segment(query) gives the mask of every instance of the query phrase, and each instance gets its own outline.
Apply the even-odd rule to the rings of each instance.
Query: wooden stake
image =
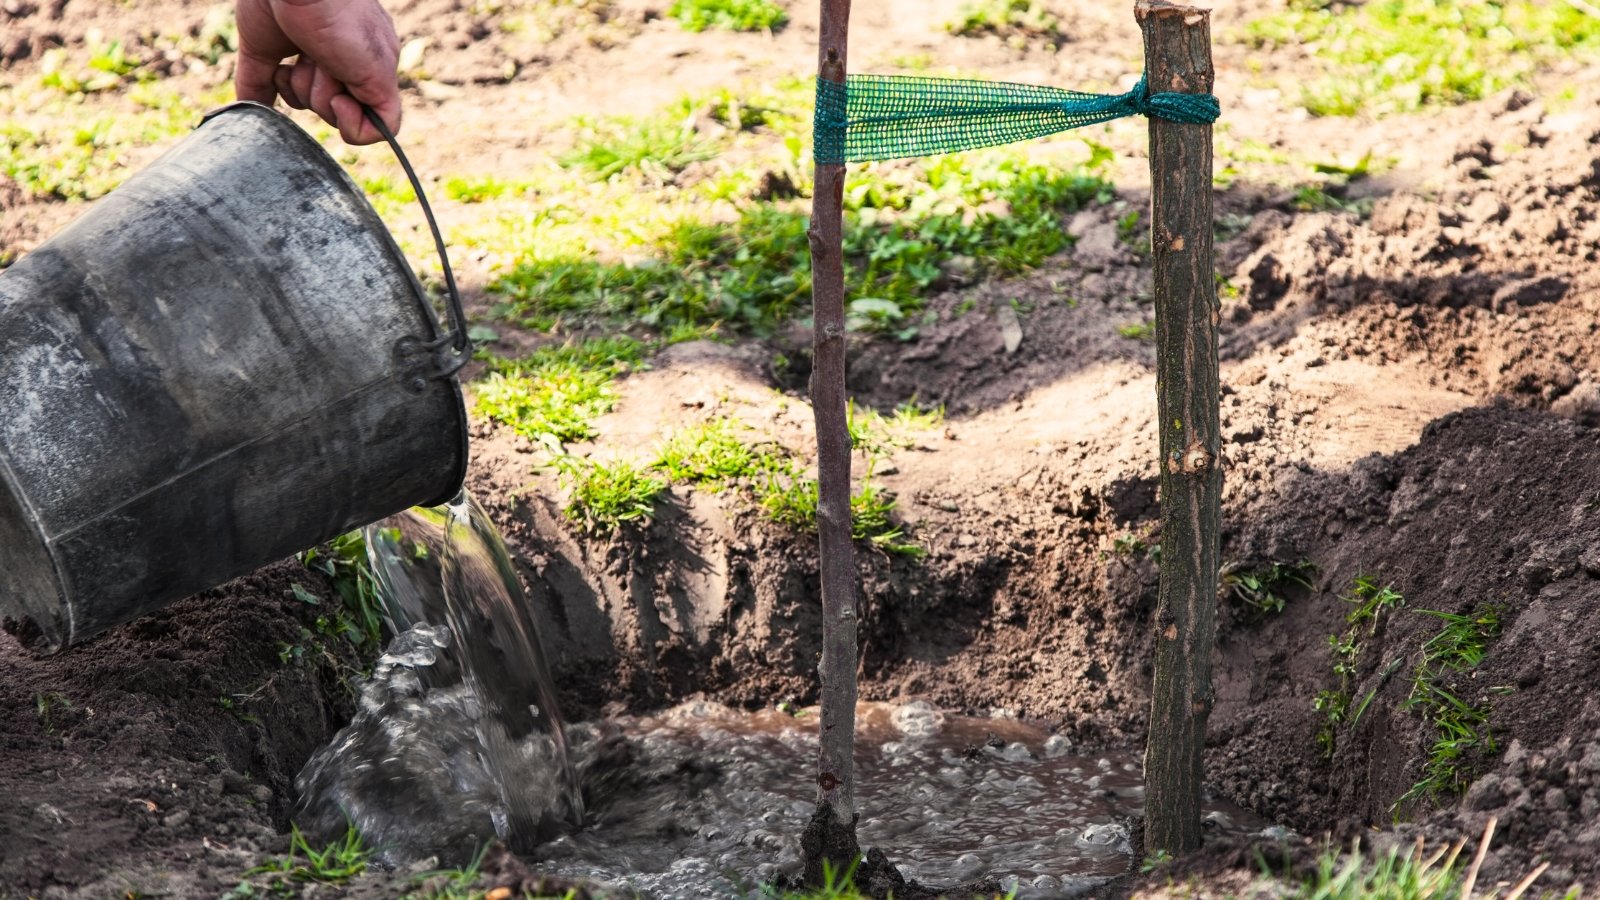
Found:
[[[825,862],[838,876],[852,867],[860,855],[855,830],[853,754],[857,692],[857,592],[850,504],[851,449],[847,422],[845,293],[842,249],[844,164],[818,164],[816,168],[812,222],[808,234],[812,257],[814,317],[814,360],[811,389],[818,444],[819,488],[818,522],[823,624],[823,652],[820,666],[821,704],[817,811],[803,837],[808,883],[823,884]],[[845,81],[850,0],[821,0],[819,77],[839,84]]]
[[[1161,562],[1150,730],[1146,761],[1146,847],[1178,855],[1199,848],[1202,837],[1200,811],[1206,724],[1213,701],[1211,674],[1218,575],[1221,477],[1219,427],[1217,326],[1220,315],[1214,280],[1211,127],[1149,118],[1152,189],[1151,237],[1156,319],[1160,465]],[[1138,0],[1135,12],[1143,34],[1150,93],[1211,93],[1214,81],[1207,10],[1156,0]]]

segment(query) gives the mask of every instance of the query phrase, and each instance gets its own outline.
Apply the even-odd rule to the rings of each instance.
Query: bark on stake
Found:
[[[811,388],[818,444],[819,488],[818,522],[823,622],[818,808],[803,837],[807,881],[818,886],[824,881],[824,861],[840,876],[854,864],[859,855],[855,824],[853,751],[857,692],[857,597],[850,504],[850,448],[845,390],[846,346],[844,279],[842,251],[844,164],[820,164],[816,167],[813,215],[808,235],[812,257],[814,317],[814,360]],[[845,81],[850,0],[821,0],[819,76],[839,84]]]
[[[1152,189],[1151,243],[1154,274],[1161,467],[1160,481],[1161,553],[1151,718],[1146,763],[1146,848],[1178,855],[1201,845],[1200,808],[1206,723],[1213,701],[1211,677],[1218,571],[1221,476],[1218,395],[1217,324],[1220,315],[1214,281],[1212,203],[1212,128],[1149,118]],[[1208,11],[1159,0],[1138,0],[1135,14],[1143,32],[1150,93],[1211,93],[1213,85]]]

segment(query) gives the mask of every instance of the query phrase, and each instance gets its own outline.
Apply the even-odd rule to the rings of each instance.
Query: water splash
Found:
[[[815,716],[766,711],[744,713],[706,702],[563,729],[540,645],[502,539],[484,512],[465,494],[443,507],[413,510],[368,528],[368,548],[396,637],[374,668],[353,722],[307,764],[296,781],[303,797],[295,818],[306,830],[335,835],[354,823],[384,865],[403,865],[434,857],[443,865],[467,865],[487,841],[498,837],[549,874],[584,878],[663,900],[739,897],[799,875],[799,836],[814,804]],[[909,878],[940,887],[993,879],[1019,898],[1073,897],[1128,869],[1132,852],[1126,821],[1142,812],[1143,790],[1137,757],[1076,755],[1065,739],[1019,721],[951,715],[922,702],[860,705],[856,756],[862,845],[882,847]],[[1240,809],[1211,804],[1206,825],[1218,833],[1256,832],[1264,823]],[[566,740],[591,803],[586,811]]]
[[[338,833],[347,821],[356,825],[385,861],[400,862],[437,854],[449,859],[466,858],[490,836],[523,853],[582,822],[584,812],[581,791],[570,761],[555,692],[532,619],[503,540],[484,510],[464,491],[445,506],[412,509],[366,528],[367,548],[395,640],[375,667],[354,721],[308,762],[296,781],[302,798],[297,817],[303,827]]]

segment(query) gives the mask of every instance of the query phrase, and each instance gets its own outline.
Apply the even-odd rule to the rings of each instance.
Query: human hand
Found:
[[[371,144],[383,137],[365,116],[360,105],[370,106],[393,132],[400,131],[401,109],[397,71],[399,41],[392,21],[378,0],[236,0],[239,47],[235,81],[237,98],[271,105],[279,95],[294,109],[310,109],[339,130],[347,144]],[[291,66],[283,64],[285,58],[299,57]]]

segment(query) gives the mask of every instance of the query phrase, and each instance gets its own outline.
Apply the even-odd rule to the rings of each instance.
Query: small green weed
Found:
[[[339,536],[324,545],[303,552],[298,557],[302,564],[329,577],[342,602],[342,608],[327,619],[324,633],[345,635],[359,648],[370,654],[376,654],[382,647],[383,616],[381,595],[367,556],[365,537],[360,529]],[[302,589],[294,595],[303,602],[310,602],[316,598]]]
[[[522,193],[526,189],[525,185],[492,176],[452,176],[444,181],[445,195],[450,199],[464,203],[480,203]]]
[[[1357,840],[1346,855],[1330,849],[1318,859],[1316,870],[1300,887],[1294,896],[1299,900],[1367,900],[1372,897],[1390,900],[1439,900],[1459,894],[1461,875],[1456,863],[1463,844],[1456,844],[1448,853],[1442,849],[1425,857],[1420,845],[1410,853],[1395,848],[1368,858]]]
[[[1129,248],[1139,257],[1147,257],[1150,252],[1150,247],[1148,230],[1142,227],[1142,217],[1139,210],[1134,209],[1119,217],[1116,222],[1118,240]]]
[[[418,889],[405,895],[403,900],[484,900],[488,892],[476,887],[482,874],[482,863],[491,845],[485,844],[469,865],[463,868],[443,869],[424,872],[414,876],[413,881],[418,885]],[[572,900],[576,895],[576,890],[567,892],[561,900]]]
[[[1250,22],[1237,37],[1261,49],[1303,44],[1323,66],[1322,75],[1306,80],[1301,87],[1303,105],[1312,115],[1339,116],[1406,113],[1428,105],[1454,104],[1481,99],[1506,87],[1526,81],[1531,75],[1571,55],[1593,58],[1600,49],[1600,18],[1581,11],[1575,4],[1534,2],[1530,0],[1376,0],[1364,3],[1306,4]]]
[[[565,510],[567,518],[595,532],[614,532],[624,523],[646,520],[654,513],[656,501],[667,489],[668,483],[645,468],[626,460],[618,460],[608,463],[572,456],[561,456],[553,463],[562,480],[571,493],[571,499]]]
[[[891,417],[885,417],[875,409],[859,407],[852,400],[847,403],[847,428],[852,448],[862,452],[870,460],[887,456],[896,450],[910,448],[915,442],[915,435],[938,426],[945,420],[943,406],[923,408],[914,400],[898,406]]]
[[[770,451],[762,452],[746,443],[740,435],[748,428],[731,418],[719,418],[677,431],[662,445],[650,467],[659,471],[673,482],[686,482],[705,485],[712,491],[718,491],[734,480],[752,477],[775,464]]]
[[[52,691],[36,694],[35,699],[36,713],[46,735],[55,735],[58,714],[62,712],[70,712],[76,709],[74,703],[65,695],[59,692]]]
[[[920,558],[926,556],[926,551],[918,544],[905,540],[903,529],[894,523],[891,515],[897,503],[894,495],[872,484],[874,459],[869,464],[859,487],[851,496],[852,537],[858,540],[865,540],[889,554]]]
[[[342,885],[365,872],[372,851],[366,847],[359,832],[351,824],[342,839],[337,840],[320,850],[312,848],[297,826],[292,826],[290,849],[286,857],[271,860],[247,871],[246,876],[268,875],[270,885],[289,885],[313,883]]]
[[[1347,622],[1353,626],[1365,622],[1370,622],[1372,631],[1376,629],[1380,615],[1385,611],[1405,604],[1403,596],[1390,585],[1379,586],[1370,575],[1361,575],[1356,578],[1350,594],[1340,598],[1356,607],[1346,617]]]
[[[804,469],[795,461],[787,460],[781,465],[773,467],[756,487],[757,502],[769,520],[797,531],[811,532],[816,530],[819,497],[817,480],[806,475]],[[867,541],[887,553],[919,558],[927,552],[919,545],[904,539],[904,530],[893,522],[892,515],[896,502],[894,497],[872,483],[871,465],[850,500],[853,538]]]
[[[1014,45],[1024,45],[1031,40],[1042,40],[1056,47],[1066,41],[1060,19],[1048,9],[1043,0],[972,0],[961,8],[956,19],[946,24],[946,30],[955,35],[966,36],[998,35]]]
[[[669,115],[639,119],[626,117],[582,121],[584,133],[576,149],[560,158],[563,165],[585,169],[598,179],[604,180],[628,171],[636,171],[658,183],[670,183],[676,174],[693,163],[713,158],[718,151],[715,145],[698,134],[690,117]]]
[[[474,385],[476,412],[511,428],[514,433],[536,443],[581,441],[594,437],[592,421],[612,409],[616,398],[611,386],[616,377],[630,370],[641,361],[646,345],[632,338],[614,337],[543,349],[519,360],[489,359],[491,374]]]
[[[1120,556],[1134,556],[1146,553],[1150,549],[1145,536],[1132,532],[1126,532],[1115,537],[1113,541],[1113,553]]]
[[[757,501],[769,520],[798,531],[815,530],[819,495],[817,480],[806,475],[804,470],[795,460],[787,460],[784,464],[767,473],[765,479],[757,488]]]
[[[217,702],[219,708],[229,713],[242,723],[248,725],[260,724],[260,718],[245,711],[240,700],[224,695],[218,697]]]
[[[1295,587],[1310,588],[1317,569],[1314,563],[1304,560],[1294,563],[1271,562],[1264,565],[1252,567],[1225,567],[1220,580],[1224,594],[1244,605],[1254,619],[1281,613],[1285,607],[1285,593]]]
[[[1296,210],[1304,212],[1347,212],[1362,217],[1370,215],[1375,201],[1371,198],[1362,198],[1354,200],[1346,200],[1336,192],[1330,192],[1326,186],[1319,184],[1306,184],[1295,188],[1291,203]]]
[[[138,72],[143,63],[129,57],[120,41],[106,41],[102,39],[90,41],[85,68],[71,68],[67,49],[56,48],[46,51],[40,62],[41,84],[67,94],[85,94],[117,89],[125,84],[128,76]]]
[[[1339,682],[1337,689],[1320,691],[1313,700],[1313,707],[1324,719],[1317,735],[1317,743],[1327,757],[1332,757],[1336,748],[1337,734],[1341,727],[1354,727],[1376,693],[1376,688],[1363,699],[1352,717],[1350,707],[1352,699],[1351,689],[1355,682],[1362,637],[1360,625],[1367,622],[1367,637],[1375,632],[1384,613],[1404,604],[1404,597],[1388,585],[1381,586],[1370,575],[1360,575],[1355,579],[1351,591],[1340,599],[1355,606],[1345,617],[1349,627],[1343,635],[1330,635],[1328,639],[1333,671]]]
[[[1430,610],[1416,610],[1420,614],[1443,619],[1444,628],[1425,642],[1422,648],[1423,659],[1415,671],[1406,707],[1418,709],[1435,730],[1435,739],[1424,765],[1424,776],[1396,802],[1396,807],[1421,797],[1436,799],[1446,794],[1461,794],[1471,783],[1470,761],[1473,753],[1494,753],[1497,747],[1488,725],[1492,708],[1487,700],[1473,704],[1462,699],[1453,676],[1475,668],[1483,661],[1489,643],[1500,634],[1501,606],[1490,604],[1466,616]]]
[[[771,0],[676,0],[668,11],[668,16],[678,21],[684,29],[695,32],[716,28],[735,31],[777,31],[788,21],[788,15],[784,8]]]
[[[1122,337],[1133,340],[1149,342],[1155,340],[1155,326],[1153,321],[1143,321],[1117,326],[1116,331]]]
[[[1159,850],[1154,853],[1145,857],[1142,861],[1140,869],[1142,874],[1147,874],[1168,863],[1172,862],[1174,858],[1170,852],[1166,850]]]

